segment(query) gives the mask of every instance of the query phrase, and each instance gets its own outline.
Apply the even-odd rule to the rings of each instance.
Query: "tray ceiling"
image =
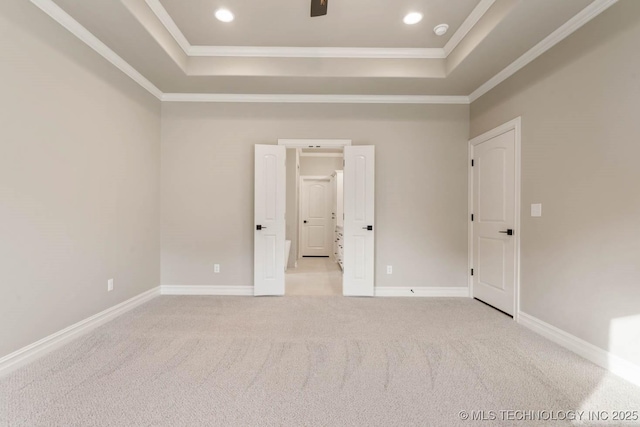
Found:
[[[396,2],[366,2],[362,0],[331,0],[328,17],[310,18],[306,0],[274,0],[267,2],[225,1],[224,6],[235,12],[236,20],[228,25],[215,20],[214,11],[223,4],[216,0],[91,0],[30,0],[156,95],[166,100],[273,102],[469,102],[510,75],[613,4],[618,0],[400,0]],[[414,27],[402,23],[403,15],[412,10],[423,12],[426,18]],[[444,38],[435,36],[432,26],[444,22],[451,26]]]
[[[187,39],[193,45],[254,46],[335,47],[404,48],[442,48],[481,0],[406,0],[384,1],[356,0],[330,0],[329,5],[329,14],[315,19],[309,16],[309,0],[278,0],[262,1],[226,0],[223,5],[235,14],[236,20],[229,25],[213,19],[214,12],[222,3],[216,0],[190,0],[186,8],[184,0],[158,0]],[[425,17],[418,25],[408,26],[403,23],[403,18],[409,11],[421,11]],[[450,25],[450,31],[443,37],[436,36],[432,29],[441,22]]]

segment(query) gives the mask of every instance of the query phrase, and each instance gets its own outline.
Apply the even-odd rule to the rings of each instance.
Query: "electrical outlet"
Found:
[[[214,273],[220,273],[220,264],[214,264]]]
[[[393,272],[393,267],[390,265],[388,265],[387,268],[387,274],[392,274]]]
[[[109,292],[113,291],[114,287],[114,279],[109,279],[108,281],[107,288],[108,292]]]

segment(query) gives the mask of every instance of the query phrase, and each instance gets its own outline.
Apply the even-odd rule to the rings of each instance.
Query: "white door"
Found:
[[[284,295],[285,287],[284,271],[285,267],[285,235],[286,171],[286,147],[273,145],[255,145],[255,185],[254,189],[255,205],[254,246],[254,292],[255,296],[264,295]]]
[[[344,259],[343,290],[344,296],[374,296],[374,235],[375,231],[374,214],[374,181],[375,153],[374,146],[346,146],[344,150],[344,232]]]
[[[516,162],[515,141],[516,131],[512,129],[473,146],[473,232],[473,269],[472,284],[474,297],[506,313],[513,316],[515,311],[516,253]]]
[[[302,256],[330,256],[332,252],[332,238],[333,234],[332,225],[332,210],[333,189],[329,177],[325,178],[307,178],[303,177],[301,191],[301,207],[300,211],[301,231],[301,246]]]

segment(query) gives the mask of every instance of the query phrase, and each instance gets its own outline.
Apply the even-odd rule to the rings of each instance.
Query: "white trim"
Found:
[[[148,6],[175,40],[182,49],[188,56],[191,49],[191,45],[167,11],[162,5],[159,0],[144,0]]]
[[[154,298],[160,294],[160,288],[156,287],[83,320],[72,325],[10,354],[0,358],[0,376],[7,374],[43,355],[60,347],[74,339],[89,332],[115,318],[141,305]]]
[[[344,95],[300,94],[230,94],[208,93],[166,93],[162,95],[162,100],[166,102],[200,102],[223,103],[310,103],[333,104],[456,104],[465,105],[469,104],[469,96],[442,96],[420,95]]]
[[[102,42],[83,26],[51,0],[29,0],[70,32],[123,72],[158,99],[162,99],[163,93],[152,83],[106,45]]]
[[[557,44],[617,2],[619,0],[596,0],[585,8],[564,24],[508,66],[478,88],[469,96],[471,102],[473,102],[507,79],[534,60]]]
[[[283,46],[273,47],[251,46],[191,46],[188,52],[189,57],[249,57],[272,58],[339,58],[362,59],[446,59],[445,49],[439,48],[370,48],[348,47],[291,47]]]
[[[311,157],[330,158],[342,158],[345,156],[341,153],[333,153],[313,152],[304,152],[300,154],[300,157]]]
[[[278,139],[278,145],[283,145],[289,148],[300,148],[298,149],[307,148],[342,148],[345,146],[349,146],[352,144],[352,140],[348,139]],[[299,154],[302,156],[302,153]]]
[[[449,40],[443,48],[445,57],[448,57],[455,49],[458,45],[485,14],[495,2],[497,0],[481,0],[471,13]]]
[[[330,175],[301,175],[300,178],[301,182],[304,182],[305,180],[314,181],[331,181],[332,176]]]
[[[161,295],[189,295],[212,296],[254,296],[254,286],[214,286],[208,285],[204,286],[190,285],[162,285],[160,288]]]
[[[374,287],[374,296],[379,297],[462,297],[469,298],[469,291],[468,287]]]
[[[640,386],[640,366],[636,365],[586,341],[581,339],[524,312],[519,312],[519,321],[520,324],[582,357],[636,385]]]
[[[514,151],[515,159],[515,207],[514,220],[515,258],[514,309],[513,318],[517,322],[520,310],[520,249],[521,241],[520,237],[521,233],[521,116],[510,121],[470,140],[468,151],[469,155],[467,167],[468,169],[468,214],[467,218],[468,224],[468,259],[469,267],[468,274],[469,296],[473,298],[473,279],[470,273],[470,269],[474,268],[473,249],[473,223],[470,219],[470,215],[473,213],[473,170],[471,163],[473,156],[473,147],[512,130],[515,131]]]

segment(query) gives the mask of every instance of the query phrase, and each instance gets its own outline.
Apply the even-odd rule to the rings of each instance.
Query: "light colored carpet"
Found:
[[[342,271],[339,266],[332,258],[326,257],[307,257],[298,260],[298,267],[293,269],[288,269],[285,278],[285,294],[291,296],[319,296],[342,295]]]
[[[537,422],[461,421],[459,411],[542,410],[640,410],[640,390],[520,326],[507,317],[476,301],[465,299],[303,297],[261,298],[237,297],[166,297],[159,297],[0,380],[0,425],[7,426],[464,426],[542,426],[575,425],[565,421]]]

